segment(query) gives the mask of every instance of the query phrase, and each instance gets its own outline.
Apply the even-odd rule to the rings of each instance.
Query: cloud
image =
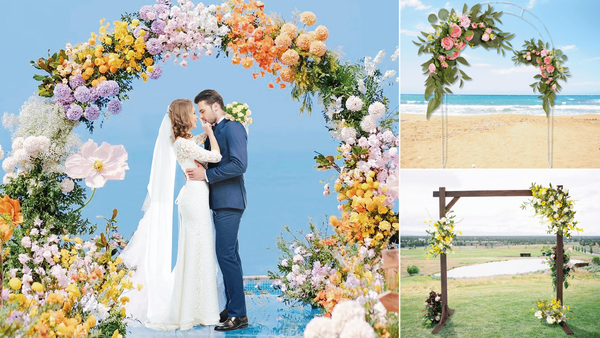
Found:
[[[582,81],[584,82],[574,82],[576,83],[570,82],[569,85],[572,86],[593,86],[600,85],[600,82]]]
[[[476,63],[472,64],[472,66],[477,67],[489,67],[493,66],[491,64],[481,63]]]
[[[521,73],[538,73],[540,69],[533,67],[514,67],[516,68],[495,69],[491,70],[492,73],[502,75],[509,75]]]
[[[406,6],[415,7],[416,10],[422,10],[430,8],[432,6],[426,6],[422,4],[420,0],[401,0],[400,5],[400,7],[401,9],[405,7]]]
[[[406,30],[401,29],[400,32],[402,34],[404,34],[408,36],[419,36],[420,33],[416,31]]]
[[[576,46],[577,45],[569,45],[567,46],[560,47],[558,48],[562,50],[565,51],[563,50],[577,49]]]
[[[466,58],[464,59],[473,60],[481,60],[480,58],[472,56],[472,55],[466,53],[462,53],[462,57]]]
[[[445,6],[445,8],[450,9],[451,7],[450,2],[447,2]]]
[[[415,25],[415,28],[421,31],[430,32],[434,32],[434,31],[433,27],[429,24],[421,23],[417,23],[419,24]]]
[[[536,0],[530,0],[528,6],[528,8],[533,8],[536,2]]]

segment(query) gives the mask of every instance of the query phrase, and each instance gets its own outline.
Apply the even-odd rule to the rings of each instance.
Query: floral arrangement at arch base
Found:
[[[438,16],[430,14],[428,19],[434,29],[434,33],[420,32],[426,39],[418,36],[419,42],[412,42],[419,47],[418,54],[426,53],[432,54],[431,59],[421,65],[427,79],[425,83],[425,100],[429,100],[427,111],[427,119],[429,119],[434,110],[441,105],[443,95],[452,92],[448,87],[460,79],[460,87],[462,88],[464,80],[471,79],[463,70],[459,69],[459,63],[468,66],[468,62],[464,58],[459,56],[466,46],[474,47],[481,46],[486,49],[496,49],[499,54],[505,55],[505,50],[512,50],[509,40],[515,35],[503,32],[496,26],[496,22],[501,23],[499,18],[503,12],[494,12],[492,7],[488,5],[488,10],[481,12],[481,4],[474,5],[470,10],[465,3],[461,14],[453,9],[449,12],[445,8],[439,11]],[[435,96],[430,98],[432,92]]]
[[[442,309],[441,294],[431,290],[428,297],[425,302],[425,309],[420,310],[425,313],[422,319],[423,325],[428,326],[433,326],[440,322],[442,313]]]
[[[559,324],[567,321],[567,315],[567,311],[573,312],[569,310],[569,306],[565,307],[556,298],[551,301],[545,300],[536,302],[537,312],[535,308],[531,308],[534,313],[535,317],[539,319],[541,324],[545,322],[549,324]]]
[[[563,62],[567,61],[567,56],[559,49],[548,50],[548,42],[544,45],[542,41],[538,40],[537,45],[532,38],[531,41],[525,41],[524,49],[520,51],[514,51],[514,55],[512,59],[516,65],[521,64],[530,65],[540,69],[541,74],[533,76],[539,81],[530,85],[533,89],[541,94],[538,98],[542,99],[544,111],[548,117],[550,107],[554,106],[556,95],[562,88],[558,80],[566,81],[571,75],[567,67],[563,66]]]
[[[436,257],[440,254],[447,254],[448,251],[454,252],[452,242],[457,239],[458,235],[462,235],[461,231],[455,231],[454,227],[456,223],[454,220],[455,216],[450,210],[445,217],[435,222],[430,219],[426,221],[433,230],[426,230],[430,237],[428,243],[428,247],[425,247],[424,250],[430,249],[427,257],[428,261],[431,256]]]

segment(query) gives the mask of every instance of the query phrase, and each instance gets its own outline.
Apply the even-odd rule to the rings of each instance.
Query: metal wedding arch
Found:
[[[445,218],[446,214],[455,204],[461,197],[494,197],[517,196],[533,196],[532,190],[491,190],[469,191],[446,191],[445,187],[440,187],[438,191],[433,191],[433,197],[439,198],[439,219]],[[447,263],[446,254],[441,253],[440,256],[440,268],[442,303],[442,314],[439,322],[431,333],[439,333],[449,317],[453,314],[454,310],[449,308],[448,303],[447,278]],[[557,233],[556,256],[557,277],[556,280],[556,297],[563,305],[563,236]],[[567,335],[572,335],[575,333],[563,322],[559,324]],[[452,197],[452,200],[446,205],[446,197]],[[562,190],[563,186],[558,184],[557,189]]]
[[[546,43],[544,36],[536,26],[529,20],[524,17],[525,14],[529,14],[539,22],[546,34],[552,49],[554,49],[553,41],[547,29],[540,19],[528,10],[519,5],[505,1],[486,1],[479,4],[501,4],[514,6],[520,8],[520,15],[512,12],[504,11],[502,13],[515,16],[530,24],[538,33],[542,41]],[[448,117],[447,94],[444,94],[443,99],[443,105],[441,111],[441,141],[442,163],[442,168],[446,167],[448,152]],[[553,164],[553,115],[554,109],[551,105],[549,114],[547,118],[547,159],[549,167],[552,168]]]

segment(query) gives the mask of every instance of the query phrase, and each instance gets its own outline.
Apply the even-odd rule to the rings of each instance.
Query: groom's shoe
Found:
[[[247,315],[243,317],[229,317],[222,325],[218,326],[215,327],[215,331],[231,331],[245,328],[249,327]]]
[[[226,321],[228,317],[227,311],[226,307],[220,314],[220,318],[219,322],[222,323]]]

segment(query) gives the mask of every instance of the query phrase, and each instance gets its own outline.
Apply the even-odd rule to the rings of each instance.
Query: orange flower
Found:
[[[251,68],[254,62],[252,58],[247,57],[242,59],[242,66],[247,69]]]
[[[296,45],[300,48],[304,50],[308,50],[310,47],[311,39],[309,35],[307,34],[301,34],[297,37],[296,41]]]
[[[316,15],[313,13],[309,11],[304,11],[300,16],[300,21],[308,26],[313,26],[316,21]]]
[[[0,240],[4,241],[8,241],[12,236],[14,227],[22,223],[23,223],[23,217],[20,211],[20,203],[18,199],[10,199],[6,194],[0,201]]]
[[[294,80],[294,70],[291,68],[283,68],[280,73],[281,79],[286,82],[293,82]]]
[[[268,86],[271,90],[272,89],[274,88],[274,84],[273,83],[269,83]]]
[[[312,42],[311,42],[309,51],[313,54],[320,57],[324,55],[326,51],[326,44],[321,41],[317,40]]]
[[[279,84],[280,89],[282,89],[286,88],[286,84],[284,83],[280,83],[282,84]]]
[[[275,45],[278,47],[283,48],[287,48],[291,45],[292,41],[290,37],[288,35],[284,34],[280,34],[280,35],[276,37],[275,41]]]
[[[232,64],[236,65],[240,63],[241,62],[241,58],[237,57],[233,57],[232,60]]]
[[[317,28],[315,31],[315,38],[320,41],[324,41],[328,39],[328,37],[329,33],[327,28],[325,26],[321,25],[317,27]]]
[[[299,55],[295,50],[291,49],[282,54],[281,59],[282,63],[289,66],[292,66],[297,64],[299,60]]]
[[[281,33],[283,33],[287,35],[292,39],[296,37],[298,29],[294,24],[290,23],[285,23],[281,28]]]

